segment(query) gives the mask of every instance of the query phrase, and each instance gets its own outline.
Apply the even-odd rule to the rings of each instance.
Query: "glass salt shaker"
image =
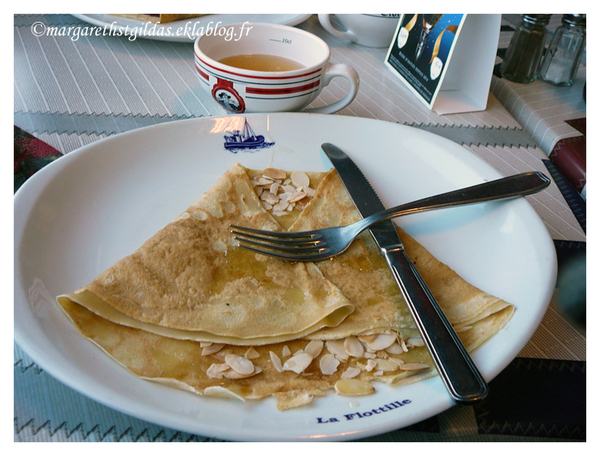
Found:
[[[517,27],[511,40],[500,69],[502,77],[513,82],[524,83],[528,83],[533,82],[536,78],[545,43],[547,32],[546,27],[549,22],[551,14],[526,14],[522,16],[522,21]]]
[[[586,14],[565,14],[562,18],[562,25],[557,29],[542,63],[540,70],[540,77],[545,81],[558,86],[571,86],[577,73],[581,58],[584,50],[586,37]]]

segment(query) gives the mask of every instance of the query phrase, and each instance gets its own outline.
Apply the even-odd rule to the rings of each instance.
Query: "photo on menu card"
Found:
[[[445,73],[466,15],[460,14],[406,14],[401,17],[393,40],[389,48],[385,63],[389,67],[431,108],[442,85]]]

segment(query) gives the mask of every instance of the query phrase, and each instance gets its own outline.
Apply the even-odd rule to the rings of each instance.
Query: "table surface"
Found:
[[[57,27],[89,25],[70,15],[15,15],[14,24],[14,123],[64,154],[100,139],[144,126],[183,119],[228,114],[200,89],[194,66],[192,43],[108,36],[86,36],[76,40],[71,36],[34,36],[31,25],[38,22]],[[548,191],[527,198],[545,224],[560,253],[585,248],[585,216],[573,208],[582,204],[573,193],[565,193],[565,185],[547,157],[559,139],[582,134],[563,121],[585,117],[586,109],[581,94],[586,75],[583,64],[574,86],[560,89],[538,81],[528,85],[514,84],[493,75],[487,109],[477,112],[443,115],[428,110],[383,64],[387,49],[365,48],[327,34],[314,15],[297,26],[323,38],[331,48],[331,62],[350,64],[360,73],[360,92],[350,105],[336,114],[379,119],[425,129],[457,142],[506,175],[529,170],[550,171],[554,181]],[[212,441],[211,436],[192,435],[129,417],[90,400],[51,378],[15,343],[14,386],[14,441]],[[497,406],[505,399],[502,392],[482,407],[455,407],[418,425],[367,439],[371,441],[585,441],[585,410],[574,412],[575,419],[561,424],[569,410],[545,410],[543,420]],[[585,373],[586,343],[585,328],[565,313],[557,291],[538,330],[516,360],[494,382],[510,381],[516,374],[535,384],[544,376],[558,375],[557,382],[568,381],[580,388],[585,404]],[[504,16],[498,49],[506,48],[518,16]],[[339,98],[345,88],[332,81],[313,105]]]

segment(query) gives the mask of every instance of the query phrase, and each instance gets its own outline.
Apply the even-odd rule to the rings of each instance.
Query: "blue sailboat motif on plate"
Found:
[[[241,151],[253,151],[273,146],[276,142],[268,142],[263,135],[256,135],[250,126],[246,118],[245,117],[242,130],[234,130],[224,135],[225,142],[224,143],[224,148],[234,153]]]

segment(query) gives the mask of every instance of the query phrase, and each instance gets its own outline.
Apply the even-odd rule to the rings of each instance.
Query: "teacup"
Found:
[[[321,24],[328,32],[335,36],[346,39],[363,46],[380,48],[381,47],[388,47],[391,43],[395,31],[399,22],[400,14],[336,14],[335,16],[344,28],[344,30],[337,29],[332,24],[330,14],[319,14],[318,17]]]
[[[344,108],[353,101],[359,89],[359,76],[353,68],[345,64],[330,64],[330,48],[322,39],[306,31],[293,27],[275,24],[245,22],[241,24],[227,25],[197,38],[194,46],[196,67],[202,87],[219,103],[232,113],[298,111],[310,104],[334,77],[341,77],[349,82],[348,92],[343,98],[325,106],[304,110],[308,112],[333,113]]]

